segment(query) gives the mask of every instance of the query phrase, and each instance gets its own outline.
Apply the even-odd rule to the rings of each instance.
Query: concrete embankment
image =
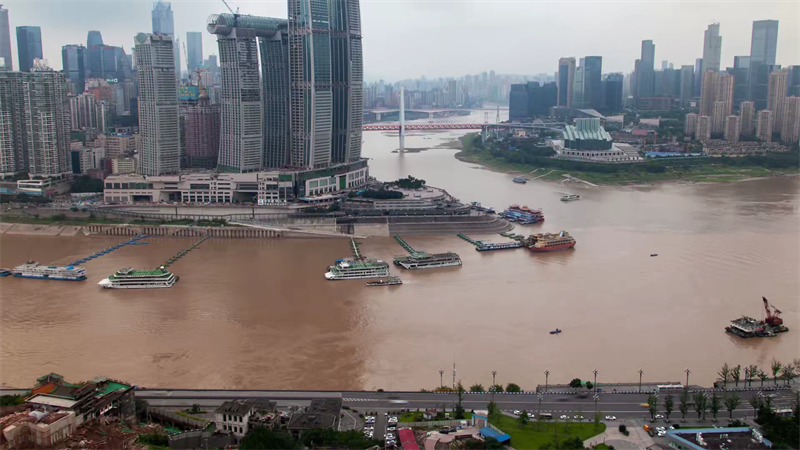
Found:
[[[238,227],[214,227],[180,226],[165,225],[161,226],[145,225],[120,225],[94,224],[82,226],[24,224],[2,223],[0,227],[0,234],[11,235],[67,236],[88,235],[132,236],[141,235],[169,237],[205,237],[244,238],[279,238],[283,236],[282,230],[268,229],[258,229]]]
[[[475,216],[464,216],[404,217],[395,217],[389,224],[389,235],[452,235],[460,233],[471,234],[492,234],[510,230],[514,227],[507,221],[494,215],[483,215]]]

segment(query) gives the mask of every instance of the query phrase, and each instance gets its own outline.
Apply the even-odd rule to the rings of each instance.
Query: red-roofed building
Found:
[[[400,440],[401,445],[404,450],[419,450],[419,447],[417,443],[412,429],[406,428],[398,430],[398,436]]]

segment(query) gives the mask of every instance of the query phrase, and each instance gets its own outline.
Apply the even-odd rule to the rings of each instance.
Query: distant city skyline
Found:
[[[598,2],[583,2],[569,23],[574,27],[566,34],[563,26],[546,18],[563,12],[563,4],[537,2],[521,3],[405,3],[365,2],[362,6],[365,42],[364,49],[366,81],[396,81],[424,76],[429,78],[454,77],[494,70],[499,74],[531,75],[545,73],[552,75],[557,71],[559,58],[597,55],[603,57],[603,72],[631,72],[638,57],[642,40],[653,40],[656,46],[655,61],[671,61],[676,67],[691,64],[703,54],[704,31],[714,22],[720,23],[723,40],[720,67],[732,67],[734,56],[750,55],[752,21],[771,19],[780,20],[776,62],[784,66],[800,64],[800,5],[775,2],[738,3],[736,8],[719,8],[719,3],[681,4],[644,3],[644,4]],[[121,46],[129,53],[136,32],[150,32],[153,1],[90,3],[92,9],[80,8],[81,2],[66,0],[54,3],[37,0],[11,0],[4,3],[12,30],[19,26],[41,26],[44,57],[54,69],[61,69],[61,49],[63,45],[85,43],[88,30],[100,30],[107,45]],[[187,32],[202,32],[204,58],[217,53],[215,38],[204,30],[208,15],[227,11],[221,2],[193,2],[172,0],[176,37],[184,42]],[[233,2],[232,7],[240,6],[240,13],[274,17],[287,17],[285,1],[272,2]],[[534,46],[530,52],[520,53],[518,47],[504,45],[510,42],[534,42],[547,42],[547,46]],[[16,35],[11,34],[14,67],[18,67]],[[671,25],[654,26],[654,17],[657,24],[681,23],[680,31]],[[598,16],[607,20],[597,21]]]

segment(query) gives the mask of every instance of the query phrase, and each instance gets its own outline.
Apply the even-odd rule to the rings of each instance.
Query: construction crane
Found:
[[[770,305],[766,297],[762,297],[763,302],[766,313],[766,318],[765,322],[772,326],[779,326],[783,324],[782,318],[780,317],[781,311],[774,307],[775,306]]]

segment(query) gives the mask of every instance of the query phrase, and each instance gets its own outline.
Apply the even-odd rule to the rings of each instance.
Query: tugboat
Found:
[[[779,333],[788,331],[788,327],[784,326],[782,318],[780,317],[781,311],[770,305],[766,298],[762,297],[763,302],[766,314],[766,320],[759,320],[746,316],[731,321],[730,326],[726,327],[726,332],[730,333],[742,338],[761,337],[774,337]]]
[[[563,331],[557,328],[556,330],[550,331],[550,333],[551,335],[558,334],[562,332]]]
[[[377,281],[367,282],[365,286],[382,286],[401,285],[403,284],[401,278],[394,276],[390,276],[385,279],[381,279]]]

